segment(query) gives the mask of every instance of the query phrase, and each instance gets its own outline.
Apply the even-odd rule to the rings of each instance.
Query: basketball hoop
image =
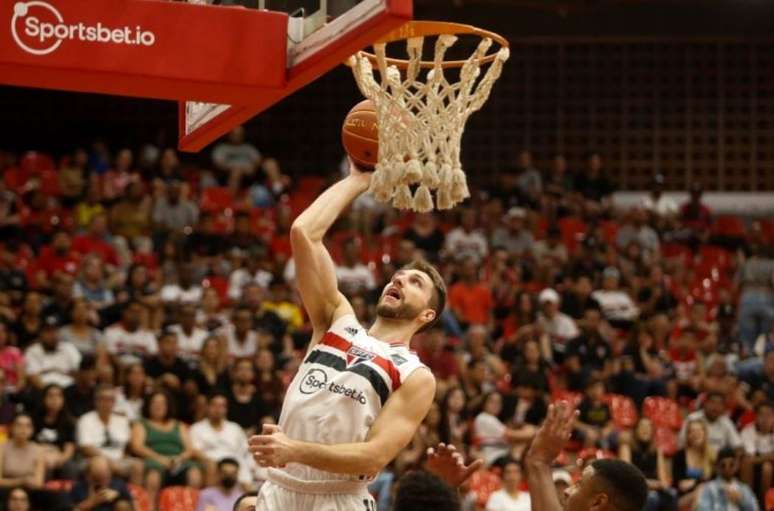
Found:
[[[372,179],[371,190],[376,199],[399,208],[425,212],[433,209],[431,190],[436,190],[437,209],[449,209],[469,197],[467,182],[460,161],[461,140],[467,118],[484,105],[509,56],[508,42],[501,36],[469,25],[441,22],[412,21],[373,44],[374,53],[360,51],[348,60],[361,93],[374,103],[379,126],[379,155]],[[464,60],[446,60],[447,51],[455,44],[461,35],[480,36],[481,40],[470,57]],[[405,40],[408,59],[404,60],[386,57],[387,43]],[[436,37],[433,60],[421,60],[425,37]],[[450,69],[459,69],[459,80],[450,80],[444,73]],[[498,51],[489,52],[493,42],[499,45]],[[374,67],[378,68],[381,84],[374,76]],[[482,76],[482,69],[485,65],[489,67]],[[411,187],[417,185],[413,197]],[[426,69],[423,78],[419,73]]]

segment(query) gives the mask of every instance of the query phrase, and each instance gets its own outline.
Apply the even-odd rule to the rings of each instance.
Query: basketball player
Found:
[[[610,459],[595,460],[584,469],[580,480],[565,491],[566,500],[562,508],[552,478],[552,464],[569,439],[574,426],[576,411],[564,401],[550,406],[545,420],[535,437],[525,459],[528,486],[533,509],[543,511],[559,511],[563,509],[570,511],[641,511],[646,501],[648,490],[646,479],[635,466],[620,460]]]
[[[285,398],[278,426],[265,425],[262,434],[250,438],[250,449],[259,465],[269,467],[267,480],[258,494],[256,511],[347,510],[375,511],[376,506],[366,487],[368,481],[387,465],[410,441],[430,408],[435,392],[435,378],[408,347],[413,334],[437,323],[445,303],[445,285],[437,270],[425,262],[415,261],[398,270],[383,291],[377,305],[377,319],[368,331],[358,323],[350,304],[338,289],[333,262],[323,243],[326,232],[350,203],[368,188],[371,176],[351,164],[350,175],[328,189],[295,220],[290,233],[299,292],[313,327],[313,333],[306,357],[290,385]]]

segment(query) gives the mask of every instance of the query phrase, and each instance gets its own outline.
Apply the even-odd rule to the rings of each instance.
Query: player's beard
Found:
[[[400,304],[396,306],[391,306],[387,304],[382,300],[377,305],[376,312],[377,316],[389,319],[398,320],[413,320],[421,313],[423,309],[418,307],[413,306],[401,300]]]

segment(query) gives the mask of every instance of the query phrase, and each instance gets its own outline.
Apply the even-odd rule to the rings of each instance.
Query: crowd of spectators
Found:
[[[581,411],[575,434],[554,475],[558,489],[570,484],[585,460],[614,455],[632,461],[646,473],[651,489],[647,510],[688,508],[703,510],[762,507],[774,473],[774,275],[772,223],[712,215],[697,186],[683,205],[663,195],[660,175],[642,204],[622,211],[612,200],[616,179],[596,153],[585,162],[569,162],[558,154],[547,168],[537,168],[529,151],[522,151],[514,168],[473,189],[470,201],[456,210],[423,214],[403,213],[362,196],[328,236],[340,286],[365,326],[373,322],[376,299],[396,268],[420,256],[437,265],[449,285],[449,304],[438,327],[415,337],[413,347],[438,379],[438,398],[410,446],[371,484],[381,509],[390,509],[393,482],[407,470],[421,466],[426,448],[442,442],[486,463],[461,490],[465,509],[500,511],[529,509],[520,459],[553,399],[569,399]],[[293,219],[333,176],[286,176],[277,161],[265,157],[236,130],[213,149],[208,167],[182,165],[174,149],[111,150],[101,141],[55,160],[44,153],[0,154],[0,423],[5,438],[0,450],[0,493],[8,509],[179,509],[183,502],[200,511],[229,510],[240,494],[261,484],[262,473],[247,453],[247,437],[279,416],[285,389],[302,362],[310,330],[294,288],[294,268],[287,234]]]

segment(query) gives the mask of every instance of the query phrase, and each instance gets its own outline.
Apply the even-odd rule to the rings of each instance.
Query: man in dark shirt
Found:
[[[81,360],[78,371],[76,373],[74,383],[64,390],[65,400],[66,406],[71,415],[76,418],[94,409],[94,389],[97,383],[96,359],[90,355],[86,355]]]
[[[144,363],[145,373],[155,380],[164,388],[173,395],[177,402],[181,420],[189,419],[188,413],[191,407],[191,402],[186,397],[185,390],[185,384],[192,379],[192,374],[188,365],[178,355],[177,334],[165,329],[158,342],[158,351],[157,355],[147,358]]]
[[[606,378],[612,370],[612,350],[607,340],[601,333],[602,320],[601,313],[598,307],[588,307],[584,312],[584,320],[580,322],[582,326],[580,335],[568,343],[565,355],[566,359],[577,356],[581,366],[589,368],[594,378]]]
[[[108,461],[104,457],[96,456],[89,460],[85,480],[76,482],[70,493],[70,497],[75,510],[80,511],[113,511],[119,509],[132,509],[132,498],[126,485],[121,479],[113,478]]]

